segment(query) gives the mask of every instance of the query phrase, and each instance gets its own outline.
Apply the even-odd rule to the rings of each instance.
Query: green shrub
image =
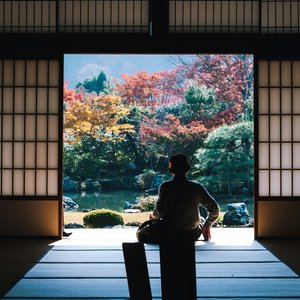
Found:
[[[142,197],[139,197],[138,200],[138,205],[141,206],[143,211],[151,211],[153,210],[158,199],[158,196],[146,196]]]
[[[124,225],[124,221],[122,215],[119,213],[115,211],[107,209],[100,209],[89,212],[83,218],[84,225],[88,228],[102,228],[106,226],[123,225]]]

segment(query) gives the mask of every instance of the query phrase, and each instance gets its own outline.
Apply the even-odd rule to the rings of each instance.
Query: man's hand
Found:
[[[152,213],[150,213],[149,218],[149,220],[155,220],[155,218]]]
[[[205,242],[206,241],[212,240],[211,239],[210,227],[203,227],[202,230],[202,234],[204,238]]]

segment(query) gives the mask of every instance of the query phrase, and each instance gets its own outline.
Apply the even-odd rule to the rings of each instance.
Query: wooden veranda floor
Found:
[[[1,299],[128,299],[129,295],[124,262],[122,248],[122,242],[135,242],[135,229],[75,229],[70,237],[50,243],[48,247],[35,262],[8,291]],[[300,279],[297,273],[268,250],[260,243],[253,240],[253,229],[249,228],[245,229],[222,229],[212,228],[212,242],[197,241],[196,247],[197,299],[300,299]],[[153,299],[161,298],[160,278],[159,247],[154,245],[145,245]]]

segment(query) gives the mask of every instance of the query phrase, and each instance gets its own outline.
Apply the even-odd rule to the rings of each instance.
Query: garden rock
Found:
[[[252,220],[245,203],[232,203],[227,205],[227,211],[224,215],[223,221],[223,225],[236,226],[242,226],[249,225],[250,224]]]
[[[64,210],[68,211],[77,209],[79,207],[78,204],[69,197],[65,196],[63,196],[63,206]]]

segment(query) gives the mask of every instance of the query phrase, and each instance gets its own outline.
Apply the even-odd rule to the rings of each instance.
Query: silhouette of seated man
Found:
[[[198,240],[201,234],[206,242],[211,239],[210,227],[217,221],[220,211],[219,206],[214,198],[213,198],[202,184],[188,179],[187,174],[191,167],[186,155],[182,154],[176,154],[170,158],[168,167],[173,177],[171,180],[163,182],[159,187],[158,196],[158,200],[153,211],[150,215],[150,219],[159,219],[167,217],[169,226],[176,232],[192,234],[194,241]],[[207,215],[205,221],[201,222],[200,207],[202,207],[207,211]]]

